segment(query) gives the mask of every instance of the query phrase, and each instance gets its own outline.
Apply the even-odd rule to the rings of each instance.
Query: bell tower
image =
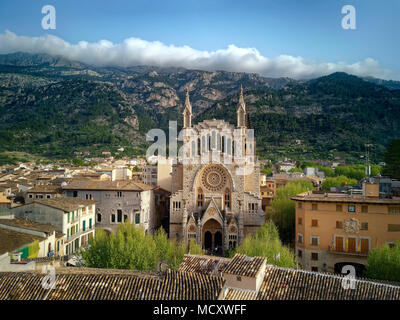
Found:
[[[241,85],[239,99],[238,103],[237,114],[237,127],[240,128],[245,128],[246,126],[246,107],[243,96],[243,89]]]

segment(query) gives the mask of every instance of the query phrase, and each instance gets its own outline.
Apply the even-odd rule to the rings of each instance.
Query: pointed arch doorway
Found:
[[[214,219],[209,219],[203,226],[202,231],[203,229],[203,248],[210,251],[211,252],[218,246],[222,248],[223,245],[222,228],[221,224],[216,220]]]

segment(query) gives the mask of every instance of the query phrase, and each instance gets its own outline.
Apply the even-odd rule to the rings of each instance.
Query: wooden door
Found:
[[[343,251],[343,237],[336,237],[336,241],[335,243],[336,247],[336,251],[341,252]]]
[[[348,238],[348,252],[353,253],[357,252],[356,251],[356,239],[354,238]]]
[[[369,249],[369,243],[368,239],[361,239],[361,253],[366,254],[368,253]]]

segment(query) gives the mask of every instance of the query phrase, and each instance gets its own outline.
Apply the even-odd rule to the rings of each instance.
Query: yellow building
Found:
[[[291,198],[296,201],[296,254],[299,265],[302,269],[314,271],[323,271],[341,273],[343,266],[348,265],[353,265],[358,275],[362,273],[366,264],[368,252],[372,249],[382,246],[387,243],[390,245],[400,240],[400,198],[385,199],[379,198],[379,184],[366,183],[362,195],[338,193],[306,192]]]

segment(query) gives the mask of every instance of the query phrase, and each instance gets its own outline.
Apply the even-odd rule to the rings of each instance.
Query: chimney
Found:
[[[364,182],[363,187],[363,195],[368,198],[378,198],[379,196],[379,185],[378,183]]]

